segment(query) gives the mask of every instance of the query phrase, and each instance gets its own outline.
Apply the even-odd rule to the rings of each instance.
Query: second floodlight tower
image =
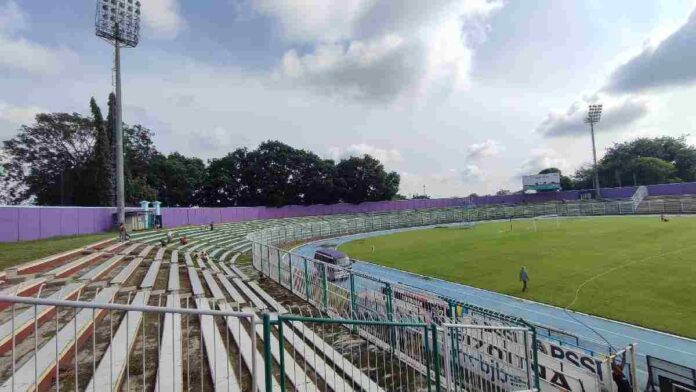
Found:
[[[592,144],[593,159],[594,179],[594,185],[597,199],[601,198],[600,187],[597,162],[596,149],[594,130],[594,125],[600,121],[603,105],[601,104],[590,104],[588,111],[588,115],[585,119],[585,123],[591,124],[590,125]]]
[[[95,27],[97,36],[102,38],[114,46],[114,57],[113,80],[115,87],[114,139],[116,146],[115,150],[116,172],[116,188],[117,224],[125,223],[124,164],[123,133],[122,124],[122,105],[120,59],[120,47],[136,47],[139,41],[140,27],[140,0],[97,0]]]

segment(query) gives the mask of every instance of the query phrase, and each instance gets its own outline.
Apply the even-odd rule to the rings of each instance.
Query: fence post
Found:
[[[278,270],[278,282],[281,287],[284,287],[281,277],[281,258],[280,249],[276,249],[277,256]]]
[[[351,270],[349,277],[350,281],[350,295],[351,303],[350,301],[351,306],[350,310],[352,318],[357,319],[357,298],[355,288],[355,284],[354,275]],[[354,324],[352,330],[353,328],[353,333],[357,333],[357,326],[358,325]]]
[[[307,301],[311,303],[310,293],[310,289],[309,284],[310,286],[308,267],[308,261],[306,257],[303,258],[304,262],[304,272],[306,297]]]
[[[431,379],[432,377],[431,373],[431,369],[430,363],[432,358],[430,354],[429,340],[428,331],[429,327],[426,325],[424,328],[424,348],[425,354],[426,370],[427,386],[427,390],[430,392],[432,391]]]
[[[278,315],[278,337],[280,356],[279,360],[280,370],[280,390],[285,392],[285,363],[284,354],[285,350],[284,347],[283,326],[283,322]],[[264,341],[265,345],[270,345],[270,340]]]
[[[436,324],[431,324],[431,329],[433,344],[433,355],[434,367],[433,365],[435,376],[435,391],[440,392],[441,388],[440,377],[440,358],[438,345],[437,338],[437,328]]]
[[[528,326],[531,328],[532,332],[533,357],[534,379],[534,386],[538,392],[540,389],[539,367],[538,358],[538,345],[536,329],[534,326]]]
[[[393,321],[393,300],[392,302],[393,294],[391,284],[387,283],[386,284],[385,288],[387,296],[387,301],[386,305],[387,309],[387,316],[389,321]]]
[[[265,377],[266,392],[272,392],[272,382],[273,378],[272,371],[272,362],[271,339],[271,334],[270,315],[267,313],[263,313],[263,325],[264,347],[264,355]],[[280,347],[280,350],[283,351],[283,347]]]
[[[324,312],[328,314],[328,294],[327,273],[327,266],[324,264],[322,264],[322,272],[323,270],[322,277],[323,302]]]

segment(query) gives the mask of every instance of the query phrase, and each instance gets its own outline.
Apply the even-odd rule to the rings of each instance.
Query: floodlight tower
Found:
[[[116,148],[115,156],[116,160],[116,184],[117,206],[117,224],[125,223],[124,169],[123,133],[122,126],[122,107],[120,61],[120,47],[136,47],[139,41],[140,23],[140,0],[97,0],[97,5],[95,22],[96,34],[114,46],[114,70],[115,98],[114,128]]]
[[[594,183],[596,195],[598,199],[601,197],[597,161],[596,150],[594,130],[594,125],[599,122],[601,118],[601,114],[603,106],[602,104],[591,104],[589,106],[588,115],[585,119],[585,123],[590,124],[591,131],[592,147],[593,154],[594,172]]]

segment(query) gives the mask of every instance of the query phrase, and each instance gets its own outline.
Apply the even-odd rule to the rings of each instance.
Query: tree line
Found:
[[[648,185],[669,183],[692,182],[696,181],[696,148],[687,143],[687,134],[679,137],[666,136],[651,138],[638,138],[634,140],[621,143],[616,143],[606,151],[605,155],[598,161],[598,174],[601,187],[615,187]],[[594,170],[593,165],[589,164],[579,168],[570,176],[563,175],[560,169],[553,167],[541,170],[538,174],[544,174],[557,172],[561,174],[561,190],[581,190],[594,188]],[[503,189],[497,192],[496,195],[509,195],[511,191]]]
[[[278,141],[264,141],[256,149],[238,148],[224,156],[205,162],[199,158],[185,156],[179,153],[163,154],[155,148],[152,130],[140,125],[123,124],[125,195],[127,205],[135,205],[142,200],[159,200],[166,206],[267,206],[325,204],[342,202],[351,203],[397,199],[400,178],[397,172],[388,172],[378,160],[368,155],[346,158],[339,161],[324,159],[309,151],[294,148]],[[0,182],[6,190],[0,201],[7,204],[33,203],[39,205],[115,206],[115,169],[114,116],[115,98],[110,94],[106,119],[93,97],[90,102],[90,116],[74,113],[39,113],[32,125],[22,125],[14,138],[3,142],[3,166],[5,173]]]

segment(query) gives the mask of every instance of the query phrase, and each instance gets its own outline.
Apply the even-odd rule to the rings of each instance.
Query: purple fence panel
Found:
[[[91,209],[78,209],[78,234],[88,234],[94,232],[94,223]]]
[[[0,210],[0,242],[14,242],[19,240],[19,232],[18,228],[19,222],[19,208],[13,207],[2,207]]]
[[[35,240],[41,238],[40,231],[40,213],[38,209],[26,208],[19,208],[19,241]]]
[[[77,208],[61,208],[61,235],[74,235],[79,234],[79,224],[78,226],[79,213]]]
[[[61,226],[61,208],[42,208],[39,210],[40,218],[40,237],[45,238],[62,235]]]

